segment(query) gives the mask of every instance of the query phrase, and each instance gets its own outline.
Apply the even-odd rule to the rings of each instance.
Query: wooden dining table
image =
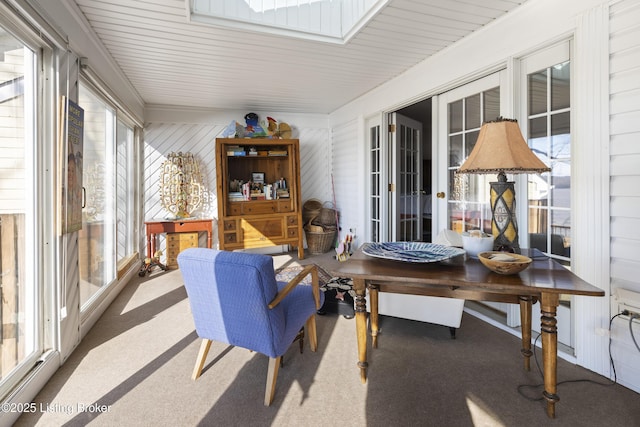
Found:
[[[561,295],[604,296],[604,291],[588,283],[554,260],[537,250],[521,249],[520,253],[533,259],[530,266],[519,273],[511,275],[502,275],[489,270],[476,259],[471,258],[464,254],[443,261],[428,263],[414,263],[369,257],[359,249],[347,260],[331,271],[335,277],[352,278],[355,295],[355,317],[360,375],[362,383],[366,383],[368,366],[367,357],[367,323],[366,290],[370,292],[370,324],[373,349],[378,346],[378,293],[382,292],[455,298],[479,301],[487,301],[520,304],[522,346],[521,353],[524,358],[524,368],[530,371],[531,345],[532,303],[541,302],[541,334],[544,374],[544,386],[543,397],[547,400],[546,410],[549,418],[555,418],[555,405],[559,400],[557,393],[557,325],[556,315]]]

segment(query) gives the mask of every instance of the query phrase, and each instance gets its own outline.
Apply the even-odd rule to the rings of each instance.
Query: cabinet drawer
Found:
[[[248,219],[250,220],[242,219],[241,222],[241,226],[243,234],[242,239],[244,243],[259,242],[267,242],[276,239],[281,239],[285,237],[285,230],[283,218],[279,217],[270,217],[271,218]]]
[[[287,226],[290,227],[299,225],[298,224],[298,216],[296,215],[292,215],[286,217]]]
[[[290,238],[294,238],[298,237],[298,229],[296,228],[288,228],[287,231],[287,236]]]
[[[229,211],[226,215],[232,216],[236,216],[242,214],[242,203],[229,203],[228,209]]]
[[[292,200],[278,200],[277,205],[278,203],[278,212],[283,213],[292,212],[293,210],[293,204]]]
[[[255,215],[262,214],[267,214],[276,213],[277,208],[277,204],[272,201],[258,202],[260,201],[254,201],[252,202],[246,202],[243,206],[242,213],[246,215],[249,214]]]
[[[224,230],[225,231],[232,231],[236,230],[236,220],[224,220],[223,224]]]
[[[235,243],[238,241],[237,238],[237,234],[235,233],[225,233],[224,236],[224,242],[227,243]]]

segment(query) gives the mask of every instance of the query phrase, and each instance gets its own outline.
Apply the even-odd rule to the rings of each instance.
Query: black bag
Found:
[[[323,305],[317,312],[317,314],[322,315],[328,313],[336,313],[350,319],[355,316],[354,301],[355,292],[353,290],[353,284],[351,279],[345,278],[333,278],[319,289],[325,293],[325,300]]]

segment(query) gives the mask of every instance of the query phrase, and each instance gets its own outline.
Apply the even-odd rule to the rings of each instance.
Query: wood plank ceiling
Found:
[[[147,105],[183,106],[211,109],[229,109],[311,113],[329,113],[376,87],[519,6],[526,0],[393,0],[345,45],[333,44],[254,32],[214,27],[188,21],[187,0],[74,0],[108,50]]]

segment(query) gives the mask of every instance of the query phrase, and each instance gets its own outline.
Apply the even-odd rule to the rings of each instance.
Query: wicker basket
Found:
[[[336,210],[332,208],[328,208],[323,206],[320,210],[316,221],[324,225],[337,225],[336,214]]]
[[[317,232],[305,231],[307,241],[308,251],[312,254],[320,254],[328,252],[332,247],[336,236],[337,230],[330,231],[322,232]]]
[[[316,199],[310,199],[305,201],[303,205],[302,212],[302,216],[303,224],[307,224],[312,219],[320,214],[320,211],[323,206],[322,202]]]

